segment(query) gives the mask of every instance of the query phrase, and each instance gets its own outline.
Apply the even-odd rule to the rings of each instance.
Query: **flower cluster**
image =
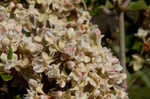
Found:
[[[145,30],[141,28],[139,28],[137,33],[135,35],[140,41],[141,39],[141,43],[139,43],[139,46],[141,44],[141,49],[140,53],[136,54],[133,54],[132,57],[133,59],[130,64],[131,65],[133,66],[134,71],[139,71],[144,65],[149,64],[150,64],[150,57],[149,53],[150,49],[150,35],[148,34],[150,34],[149,30]]]
[[[6,72],[11,71],[12,68],[19,72],[24,71],[24,69],[32,70],[33,74],[29,74],[32,75],[36,74],[40,76],[33,76],[29,77],[25,72],[24,76],[27,80],[29,84],[28,94],[25,95],[25,99],[52,99],[50,98],[59,99],[126,99],[128,98],[124,88],[121,85],[126,78],[126,74],[121,70],[123,69],[119,62],[117,58],[113,56],[110,50],[105,47],[102,47],[101,43],[101,39],[103,36],[97,26],[90,23],[91,17],[88,11],[85,11],[83,7],[82,8],[83,2],[82,0],[26,0],[27,4],[16,3],[12,2],[0,6],[0,65],[2,69]],[[49,85],[54,85],[46,89],[49,91],[45,91],[44,85],[46,84],[42,80],[44,75],[47,77]],[[31,73],[28,70],[27,73]]]

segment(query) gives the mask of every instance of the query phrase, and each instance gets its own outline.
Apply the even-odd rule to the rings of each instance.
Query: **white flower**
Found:
[[[70,39],[74,37],[75,36],[75,32],[73,28],[69,28],[67,33],[68,35],[69,40]]]
[[[114,88],[116,92],[116,96],[118,96],[118,98],[125,99],[129,99],[127,98],[127,94],[128,93],[124,92],[124,90],[120,88],[118,89],[119,88]]]
[[[100,95],[100,90],[96,89],[95,89],[93,93],[95,95],[93,96],[97,96],[96,97]]]
[[[143,28],[139,28],[138,31],[139,32],[135,35],[137,36],[142,39],[143,39],[148,35],[148,31],[146,30],[141,29]]]
[[[4,46],[8,46],[10,43],[10,39],[9,41],[8,37],[3,37],[2,42],[2,43]]]
[[[9,7],[8,5],[8,10],[11,11],[15,6],[14,2],[10,2]]]
[[[42,37],[38,36],[35,36],[34,39],[35,41],[40,42],[42,41]]]
[[[133,65],[133,69],[136,71],[140,70],[143,66],[144,60],[143,58],[135,54],[133,56],[132,54],[133,60],[130,65]]]
[[[7,54],[3,53],[2,53],[0,57],[1,61],[5,63],[5,61],[6,63],[8,59],[7,58]]]
[[[24,58],[24,59],[18,61],[18,65],[22,67],[22,68],[26,68],[29,63],[29,59],[28,58]]]
[[[0,21],[3,21],[6,17],[6,16],[5,12],[0,10],[1,11],[0,14]]]
[[[38,92],[39,94],[43,94],[43,95],[46,94],[43,92],[42,87],[44,86],[39,82],[33,79],[29,79],[29,87],[30,87],[30,89],[32,91],[32,90],[35,90],[35,91],[33,91],[34,93],[32,94],[33,95],[33,94],[36,95]],[[32,92],[31,93],[32,93]]]
[[[0,25],[0,34],[2,34],[5,32],[6,32],[6,31],[5,27],[1,24]],[[0,35],[1,38],[2,35]]]
[[[90,62],[91,61],[90,57],[86,56],[80,56],[80,60],[86,63]]]
[[[79,82],[82,78],[82,73],[78,71],[80,69],[76,70],[73,70],[69,76],[73,78],[73,80],[78,81]]]
[[[52,64],[54,65],[49,65],[47,69],[48,71],[47,73],[46,71],[46,75],[49,77],[47,78],[60,78],[60,73],[59,66],[60,64],[55,65],[57,64]]]
[[[114,66],[113,64],[112,70],[113,72],[113,70],[117,72],[119,72],[123,70],[123,67],[119,64],[115,64]]]
[[[42,52],[42,57],[46,64],[50,64],[53,60],[50,56],[47,56],[49,55],[45,52]]]
[[[77,91],[75,95],[76,97],[76,99],[88,99],[88,93],[84,93],[80,91]]]
[[[40,3],[44,3],[44,0],[37,0],[37,3],[42,4]]]
[[[34,53],[41,50],[43,47],[41,44],[35,43],[27,43],[27,44],[24,49],[25,49],[31,52],[32,53]]]
[[[100,56],[96,56],[98,57],[95,57],[92,59],[93,63],[101,63],[102,61],[102,57]]]
[[[74,68],[75,68],[75,63],[72,61],[68,61],[67,64],[67,68],[71,70]]]
[[[33,70],[37,73],[41,73],[45,71],[46,67],[44,67],[44,66],[40,64],[38,65],[39,64],[33,66]]]

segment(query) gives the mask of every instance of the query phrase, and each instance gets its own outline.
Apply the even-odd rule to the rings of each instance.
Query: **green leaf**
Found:
[[[129,51],[130,47],[131,49],[132,44],[131,40],[133,39],[133,35],[130,35],[126,34],[125,39],[126,47],[127,49],[125,50]]]
[[[132,60],[131,59],[130,57],[126,57],[126,63],[128,63]]]
[[[134,50],[140,51],[143,43],[140,41],[136,41],[132,48]]]
[[[8,60],[11,60],[13,56],[13,49],[10,47],[8,55]]]
[[[4,72],[0,72],[0,77],[3,73]]]
[[[90,15],[93,16],[98,15],[100,13],[100,9],[99,8],[95,8],[97,9],[94,9],[90,11]]]
[[[107,0],[105,4],[105,8],[109,8],[108,9],[114,8],[113,4],[108,0]]]
[[[137,10],[146,9],[147,7],[147,5],[144,0],[137,0],[139,1],[134,1],[130,3],[128,9],[131,10]]]
[[[17,99],[22,99],[20,95],[18,95],[14,98]]]
[[[138,86],[139,85],[133,85],[132,87],[131,85],[129,92],[128,91],[129,95],[129,99],[149,99],[150,96],[149,91],[150,93],[150,88]]]
[[[86,4],[87,3],[90,3],[90,0],[84,0]]]
[[[141,76],[141,78],[147,87],[150,88],[150,71],[149,73],[150,69],[146,67],[141,71],[136,72]]]
[[[12,79],[13,77],[11,74],[7,74],[3,73],[2,72],[1,77],[4,81],[8,81]]]
[[[137,71],[139,72],[136,72],[141,78],[144,82],[147,87],[150,88],[150,80],[148,76],[142,71]]]
[[[21,0],[18,0],[19,3],[21,3]]]

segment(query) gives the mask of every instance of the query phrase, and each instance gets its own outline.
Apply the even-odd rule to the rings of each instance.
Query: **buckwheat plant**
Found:
[[[112,55],[111,50],[101,46],[101,39],[103,36],[97,26],[98,25],[94,25],[90,22],[91,18],[88,11],[85,10],[84,5],[82,0],[28,0],[24,3],[20,3],[15,0],[8,2],[0,3],[0,62],[1,70],[4,72],[10,73],[12,69],[14,69],[23,76],[28,83],[27,94],[24,95],[24,99],[128,99],[127,94],[124,87],[121,85],[126,78],[126,74],[121,70],[123,69],[118,59]]]

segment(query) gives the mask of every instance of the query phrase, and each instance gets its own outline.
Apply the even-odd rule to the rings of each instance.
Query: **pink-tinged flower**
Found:
[[[76,63],[72,61],[68,61],[67,64],[67,68],[71,70],[74,69],[76,64],[74,64]]]
[[[1,11],[0,14],[0,21],[3,21],[6,17],[6,16],[5,12]]]
[[[0,34],[2,34],[6,32],[6,30],[4,26],[0,24]]]

